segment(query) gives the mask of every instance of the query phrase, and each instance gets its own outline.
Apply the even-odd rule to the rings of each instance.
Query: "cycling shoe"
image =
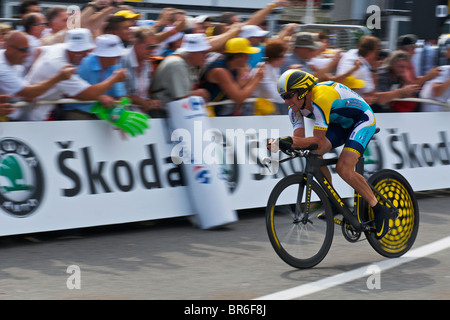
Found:
[[[390,209],[377,203],[377,205],[376,206],[372,208],[374,212],[375,232],[375,238],[378,240],[382,239],[388,232],[390,228],[389,227],[389,222],[391,214],[390,213]]]

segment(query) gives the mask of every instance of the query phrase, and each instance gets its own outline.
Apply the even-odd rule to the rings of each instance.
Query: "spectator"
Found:
[[[7,119],[5,117],[12,113],[14,110],[11,103],[7,102],[10,97],[9,95],[0,95],[0,120],[3,121]]]
[[[200,15],[196,17],[195,16],[196,27],[194,31],[194,33],[205,33],[208,28],[213,26],[212,19],[207,15]]]
[[[214,112],[216,116],[222,116],[239,115],[244,112],[236,108],[243,102],[250,97],[264,75],[264,69],[262,66],[258,68],[253,77],[247,79],[244,84],[239,77],[239,70],[246,67],[249,59],[250,54],[258,52],[260,50],[252,47],[247,39],[241,38],[234,38],[227,41],[224,52],[224,58],[216,60],[208,66],[203,75],[200,82],[200,86],[208,91],[213,102],[229,99],[233,100],[235,104],[218,105],[214,107]]]
[[[140,111],[146,113],[151,110],[156,110],[160,108],[160,101],[149,99],[149,89],[152,79],[151,74],[153,70],[152,64],[149,60],[149,58],[156,47],[157,41],[153,28],[147,27],[139,27],[135,33],[135,43],[131,50],[122,57],[122,66],[128,70],[128,76],[126,82],[125,82],[127,95],[131,100],[132,103],[139,106]]]
[[[281,65],[284,63],[285,57],[288,47],[284,41],[279,39],[269,39],[266,44],[265,51],[266,62],[264,66],[265,70],[263,78],[254,92],[252,96],[265,99],[272,101],[275,106],[274,112],[280,114],[288,115],[288,108],[285,106],[284,101],[280,96],[277,89],[277,82],[281,74],[280,69]],[[266,100],[265,102],[260,100],[255,103],[255,114],[259,114],[264,112],[258,111],[258,103],[269,105]]]
[[[7,37],[5,45],[6,49],[2,52],[0,52],[0,94],[7,94],[20,97],[27,99],[33,99],[55,86],[58,82],[69,79],[76,69],[72,67],[65,67],[52,77],[44,81],[34,84],[27,85],[22,76],[15,67],[21,65],[29,54],[29,50],[28,41],[25,33],[16,30],[10,32]],[[21,112],[17,111],[9,115],[10,119],[17,119]]]
[[[440,72],[439,76],[431,80],[426,83],[421,91],[420,96],[421,98],[428,99],[436,100],[448,104],[450,101],[450,65],[440,66]],[[421,111],[434,111],[432,112],[440,111],[444,111],[443,107],[439,105],[428,103],[423,103],[421,107]],[[446,51],[446,58],[450,60],[450,38],[445,41]]]
[[[41,48],[42,43],[40,39],[43,32],[48,25],[46,17],[40,13],[30,13],[24,17],[23,22],[24,31],[27,35],[28,40],[30,49],[30,55],[26,59],[24,63],[25,71],[25,75],[28,71],[35,60],[39,55],[41,51],[40,46]]]
[[[78,75],[92,85],[100,83],[104,81],[121,68],[119,60],[123,52],[123,47],[121,39],[118,36],[110,34],[105,34],[96,38],[96,47],[94,51],[83,59],[78,69]],[[98,119],[94,114],[90,113],[92,104],[87,103],[83,104],[69,104],[63,106],[63,118],[66,120],[87,120]],[[115,105],[115,101],[122,97],[126,96],[125,86],[124,82],[116,82],[105,94],[100,96],[98,100],[106,107],[111,107]]]
[[[39,1],[35,0],[25,0],[23,1],[22,1],[19,7],[19,16],[22,20],[27,14],[32,13],[38,13],[42,12],[42,10],[39,4]]]
[[[399,37],[397,43],[397,49],[407,54],[408,58],[408,64],[403,76],[404,81],[409,84],[415,84],[421,87],[425,84],[424,83],[438,76],[439,74],[439,68],[434,68],[430,69],[425,75],[421,76],[416,76],[416,72],[413,65],[412,60],[412,56],[414,55],[416,46],[417,38],[414,34],[407,34]],[[407,101],[395,101],[391,103],[391,107],[394,111],[401,112],[410,112],[417,111],[419,106],[417,102]]]
[[[239,37],[248,39],[251,46],[260,49],[259,52],[250,55],[249,65],[251,69],[255,68],[258,63],[263,62],[264,52],[264,47],[263,43],[265,38],[269,32],[262,29],[258,26],[254,25],[246,25],[242,27]]]
[[[376,89],[376,73],[379,67],[379,62],[378,58],[381,46],[380,41],[378,38],[371,36],[364,36],[359,39],[358,48],[347,51],[341,58],[337,66],[336,75],[344,74],[350,69],[355,68],[355,60],[361,60],[361,66],[352,74],[358,79],[364,81],[364,88],[354,90],[361,95],[366,101],[370,105],[375,101],[374,93]]]
[[[242,21],[241,19],[236,13],[232,12],[223,12],[217,19],[219,23],[222,23],[228,26],[229,26],[235,23],[239,23]]]
[[[4,42],[7,35],[12,29],[11,26],[10,26],[6,24],[0,23],[0,49],[3,49],[4,47]]]
[[[43,14],[39,13],[30,13],[23,18],[23,24],[25,33],[32,36],[31,38],[28,35],[28,39],[40,39],[44,31],[48,25],[47,19],[46,18]],[[41,42],[39,40],[38,45],[41,45]]]
[[[39,1],[35,0],[23,0],[20,5],[19,8],[19,17],[22,21],[17,25],[15,22],[13,25],[15,30],[24,31],[24,28],[22,24],[23,20],[25,16],[31,13],[39,13],[43,12],[39,4]]]
[[[336,69],[341,57],[343,50],[339,49],[334,50],[328,49],[329,43],[329,36],[324,31],[319,33],[315,33],[314,35],[322,45],[316,52],[315,56],[311,59],[309,64],[312,69],[320,71],[327,73],[335,73]],[[321,82],[329,79],[321,79],[321,77],[318,77]]]
[[[316,50],[322,47],[322,43],[314,40],[312,34],[307,32],[299,32],[294,35],[293,47],[294,47],[292,52],[286,59],[280,70],[281,74],[282,73],[289,69],[300,69],[311,74],[315,72],[309,66],[309,62],[316,54]]]
[[[176,32],[176,33],[172,35],[168,38],[163,41],[159,44],[158,49],[156,55],[159,56],[166,57],[172,54],[179,48],[180,48],[183,38],[184,34],[183,32]],[[176,30],[177,29],[173,26],[169,26],[169,27],[164,28],[163,32],[174,30]]]
[[[81,12],[80,22],[82,28],[86,28],[90,29],[94,37],[96,37],[102,34],[108,19],[118,10],[117,7],[112,5],[109,1],[98,0],[96,1],[90,2],[85,6]]]
[[[67,30],[65,41],[63,44],[56,44],[47,49],[36,61],[26,78],[31,83],[37,83],[46,79],[59,72],[60,69],[69,64],[74,65],[78,65],[85,56],[95,47],[90,30],[82,28]],[[104,81],[93,85],[84,80],[77,74],[73,74],[69,79],[60,82],[54,86],[48,91],[39,97],[39,100],[57,100],[66,97],[70,97],[80,100],[104,100],[108,98],[100,96],[116,83],[125,80],[126,70],[124,69],[115,73]],[[31,105],[21,119],[31,121],[40,121],[48,119],[51,111],[54,109],[54,105]]]
[[[167,7],[162,9],[154,25],[156,32],[161,32],[165,27],[173,25],[175,22],[175,9],[173,8]]]
[[[433,69],[432,69],[425,75],[421,77],[416,77],[416,70],[415,70],[412,62],[412,58],[415,53],[417,38],[414,34],[407,34],[399,37],[397,41],[397,50],[401,50],[407,53],[409,57],[409,64],[408,69],[406,75],[406,81],[417,84],[421,86],[427,81],[431,80],[432,78],[436,77],[439,72]]]
[[[265,7],[257,11],[251,16],[249,18],[245,23],[247,25],[254,25],[259,26],[264,20],[272,11],[278,7],[282,7],[289,6],[290,2],[287,0],[276,0],[270,3]],[[238,23],[242,21],[240,17],[235,13],[231,12],[225,12],[218,18],[218,22],[226,24],[228,26]]]
[[[407,80],[407,73],[409,65],[409,57],[407,53],[403,51],[395,51],[386,59],[385,63],[378,71],[378,88],[375,94],[377,99],[377,104],[373,105],[374,112],[401,111],[399,110],[393,109],[387,104],[395,99],[410,97],[414,95],[419,89],[419,85],[409,84]]]
[[[60,43],[64,42],[65,32],[67,28],[67,23],[69,16],[66,6],[58,5],[54,6],[47,10],[46,14],[47,20],[49,24],[49,29],[45,30],[41,40],[43,45],[50,45],[56,43]]]
[[[140,14],[135,12],[131,10],[121,10],[115,13],[114,12],[114,16],[123,16],[131,22],[131,26],[135,26],[136,25],[136,21],[142,16]]]
[[[207,101],[208,95],[205,89],[195,89],[196,84],[192,77],[191,70],[195,67],[201,66],[205,63],[206,53],[211,47],[206,38],[205,34],[187,34],[184,38],[181,46],[176,55],[170,56],[164,59],[155,72],[151,86],[152,96],[156,99],[161,100],[162,104],[162,109],[158,112],[149,113],[153,117],[167,117],[167,112],[164,105],[170,102],[185,98],[189,96],[201,96]]]
[[[132,46],[133,40],[133,32],[131,27],[134,23],[132,19],[128,19],[121,15],[114,15],[107,19],[107,22],[103,32],[105,34],[111,34],[115,35],[119,37],[122,43],[123,47],[127,47]]]

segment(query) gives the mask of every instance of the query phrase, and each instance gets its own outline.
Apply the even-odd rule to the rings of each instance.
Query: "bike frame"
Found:
[[[306,151],[299,151],[292,153],[290,153],[291,157],[280,160],[280,163],[287,161],[299,156],[304,157],[306,161],[306,165],[303,175],[306,182],[307,189],[305,202],[309,203],[311,199],[311,185],[314,178],[315,178],[330,200],[343,216],[346,222],[353,227],[355,232],[368,231],[371,229],[369,225],[372,221],[361,221],[361,213],[363,212],[366,202],[356,190],[354,192],[354,212],[352,212],[344,202],[338,193],[324,175],[320,168],[323,166],[333,165],[337,163],[338,158],[326,159],[319,158],[319,154],[313,153],[308,150]],[[364,171],[364,157],[361,156],[358,161],[355,170],[359,174],[363,175]],[[372,190],[384,201],[389,204],[391,208],[395,208],[391,201],[387,199],[380,193],[373,186],[369,184]],[[297,205],[301,205],[301,198],[303,194],[303,188],[299,188],[297,199]],[[306,210],[304,219],[308,219],[309,211],[309,206],[306,206]]]
[[[316,180],[327,195],[330,200],[344,217],[347,223],[351,225],[357,232],[363,231],[368,223],[361,223],[357,217],[362,210],[364,200],[361,197],[358,192],[354,191],[354,196],[355,208],[357,215],[354,215],[331,184],[324,175],[320,169],[322,166],[326,166],[336,164],[338,160],[337,158],[331,159],[322,159],[310,154],[305,157],[306,163],[304,174],[306,178],[307,195],[310,195],[311,183],[315,177]],[[363,159],[362,156],[358,162],[357,170],[363,169]],[[309,202],[310,198],[305,200]]]

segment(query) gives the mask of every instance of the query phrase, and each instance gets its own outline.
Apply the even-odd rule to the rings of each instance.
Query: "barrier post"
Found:
[[[182,163],[184,175],[188,186],[188,193],[192,206],[197,214],[199,227],[203,229],[208,229],[231,223],[237,221],[237,214],[232,208],[231,203],[228,197],[228,190],[221,172],[220,162],[216,163],[209,161],[206,163],[202,156],[204,151],[203,140],[204,132],[211,129],[206,111],[206,107],[203,98],[199,97],[189,97],[184,99],[171,102],[166,105],[169,112],[169,122],[172,129],[184,130],[189,133],[187,141],[177,141],[182,144],[181,151],[184,154],[178,160],[182,158]]]

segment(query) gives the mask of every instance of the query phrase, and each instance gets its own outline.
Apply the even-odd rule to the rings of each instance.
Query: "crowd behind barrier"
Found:
[[[69,14],[65,6],[56,5],[43,12],[37,0],[24,0],[20,8],[20,22],[13,25],[0,24],[0,115],[3,121],[31,121],[97,119],[97,115],[92,114],[92,101],[100,101],[104,107],[112,107],[119,98],[128,97],[131,103],[130,111],[145,114],[155,118],[167,117],[166,103],[193,95],[202,96],[208,104],[211,116],[287,114],[287,108],[276,90],[276,83],[281,73],[290,68],[299,68],[315,75],[321,81],[335,81],[343,83],[363,97],[375,112],[446,111],[450,97],[450,36],[444,35],[439,39],[428,39],[425,45],[420,45],[416,37],[410,34],[399,36],[395,52],[382,49],[380,39],[366,34],[360,38],[355,48],[346,51],[330,47],[330,35],[324,32],[303,32],[298,24],[287,24],[275,35],[266,30],[265,18],[277,7],[287,7],[291,5],[288,0],[277,0],[256,12],[244,22],[235,14],[227,12],[217,17],[199,16],[190,18],[184,11],[173,8],[163,8],[157,20],[143,20],[138,12],[120,1],[98,0],[89,3],[82,8],[79,28],[72,28],[68,22]],[[53,101],[70,97],[84,103],[36,103],[40,100]],[[15,107],[17,101],[30,101],[26,108]],[[429,44],[434,44],[437,49],[431,50]]]

